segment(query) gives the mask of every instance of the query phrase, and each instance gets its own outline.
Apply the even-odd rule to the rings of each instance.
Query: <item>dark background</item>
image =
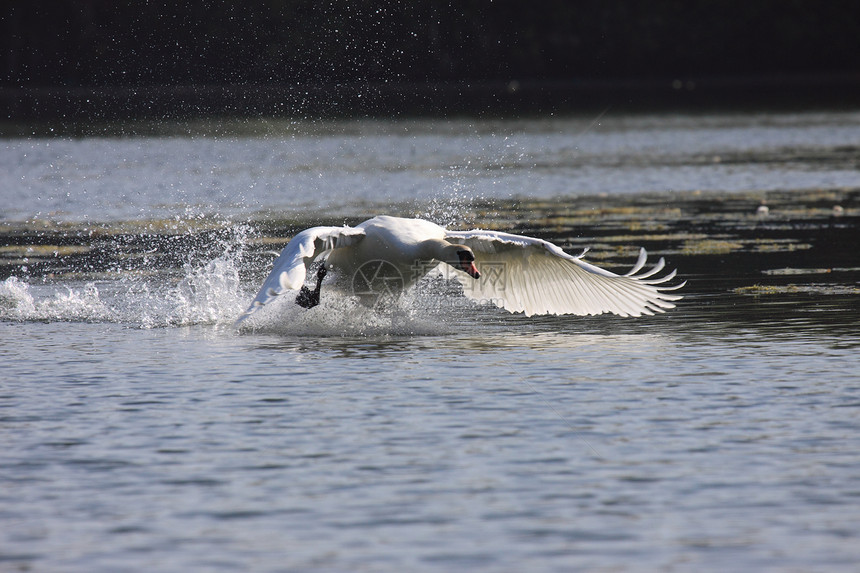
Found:
[[[855,0],[699,0],[457,1],[425,0],[397,2],[284,0],[206,1],[15,0],[0,16],[0,108],[8,119],[59,117],[102,118],[157,115],[265,114],[362,114],[480,112],[540,112],[608,105],[830,104],[851,105],[860,95],[860,3]]]

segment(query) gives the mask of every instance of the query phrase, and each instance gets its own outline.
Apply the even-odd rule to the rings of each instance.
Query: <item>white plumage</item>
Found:
[[[569,255],[556,245],[541,239],[487,230],[451,231],[426,220],[379,216],[352,227],[316,227],[304,230],[293,238],[275,261],[271,272],[248,310],[240,317],[239,322],[280,294],[301,289],[310,266],[315,261],[324,261],[325,268],[335,276],[330,287],[350,293],[350,287],[366,264],[382,264],[399,278],[394,286],[403,291],[440,264],[446,264],[454,271],[449,275],[463,285],[465,295],[474,300],[490,302],[512,312],[522,312],[527,316],[538,314],[562,314],[591,315],[611,313],[623,316],[649,315],[670,309],[681,296],[669,293],[684,285],[662,286],[676,276],[674,271],[659,278],[653,278],[666,266],[662,257],[651,270],[641,272],[647,256],[643,248],[633,269],[624,275],[618,275],[583,261],[581,256]],[[322,278],[320,274],[317,284],[317,298]]]

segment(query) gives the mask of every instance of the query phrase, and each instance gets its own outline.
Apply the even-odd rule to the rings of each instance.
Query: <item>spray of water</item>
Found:
[[[0,319],[19,321],[89,321],[112,320],[114,313],[101,299],[99,291],[95,284],[90,283],[76,289],[67,287],[53,293],[53,296],[40,298],[32,292],[30,285],[16,277],[11,277],[0,283]]]
[[[27,322],[36,321],[112,322],[139,328],[158,328],[201,325],[230,329],[253,297],[272,259],[269,252],[248,256],[257,233],[252,225],[226,225],[213,242],[211,233],[191,233],[182,240],[172,235],[152,252],[146,251],[133,266],[123,260],[130,252],[122,251],[109,272],[94,275],[80,272],[54,277],[10,277],[0,283],[0,320]],[[325,289],[319,306],[307,310],[293,303],[294,296],[287,295],[260,310],[244,323],[242,330],[283,335],[316,336],[434,335],[452,331],[466,299],[428,280],[386,308],[368,308],[348,294]],[[159,254],[186,260],[181,266],[155,270]],[[441,210],[460,203],[439,201]]]
[[[294,296],[287,294],[259,310],[242,323],[242,332],[268,333],[287,336],[348,337],[435,335],[447,334],[454,330],[462,309],[455,304],[447,305],[449,301],[465,301],[465,298],[447,298],[448,294],[420,284],[400,298],[390,300],[390,305],[382,307],[369,307],[362,304],[357,297],[341,292],[323,289],[319,305],[309,309],[304,308],[294,303]]]
[[[70,321],[123,323],[144,328],[202,324],[230,325],[248,297],[241,284],[239,272],[252,230],[249,225],[229,225],[211,241],[211,234],[195,234],[191,229],[185,237],[178,235],[162,238],[162,243],[150,252],[139,245],[134,252],[124,248],[124,241],[144,244],[153,237],[148,229],[129,239],[113,239],[112,261],[102,266],[109,270],[96,273],[90,273],[91,263],[87,263],[64,274],[33,277],[27,275],[25,268],[20,269],[23,277],[13,276],[0,283],[0,320],[25,321]],[[185,261],[180,268],[155,268],[156,254]]]

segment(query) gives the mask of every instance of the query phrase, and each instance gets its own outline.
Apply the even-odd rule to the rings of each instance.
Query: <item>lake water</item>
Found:
[[[239,122],[112,128],[97,135],[5,138],[0,144],[0,571],[854,571],[860,550],[860,112],[812,112],[796,114],[646,115],[534,120]],[[305,226],[358,221],[376,212],[427,217],[448,225],[498,228],[548,238],[574,253],[590,245],[589,260],[616,271],[631,267],[641,245],[688,280],[677,308],[656,317],[525,317],[466,302],[455,290],[428,280],[391,312],[376,313],[329,294],[311,311],[282,303],[241,333],[233,327],[289,236]]]

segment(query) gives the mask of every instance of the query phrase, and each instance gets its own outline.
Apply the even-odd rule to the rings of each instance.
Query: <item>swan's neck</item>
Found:
[[[418,257],[422,260],[429,261],[433,260],[440,261],[445,261],[447,257],[446,254],[452,244],[442,239],[429,239],[420,243],[418,251]]]

